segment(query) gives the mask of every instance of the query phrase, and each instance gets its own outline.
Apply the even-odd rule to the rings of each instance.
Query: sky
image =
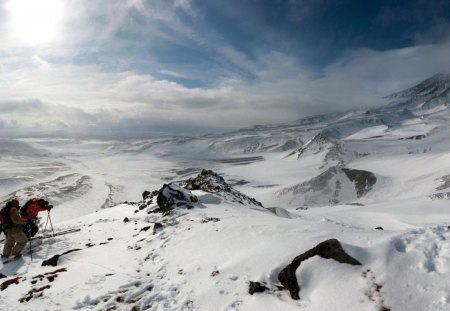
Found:
[[[65,136],[144,137],[162,133],[186,135],[226,131],[261,124],[285,122],[312,115],[378,106],[385,103],[384,95],[410,87],[436,73],[450,71],[450,2],[445,0],[390,0],[380,1],[338,0],[40,0],[0,0],[0,136]]]

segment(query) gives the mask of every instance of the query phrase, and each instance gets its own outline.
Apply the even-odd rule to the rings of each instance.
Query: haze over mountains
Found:
[[[52,216],[58,229],[79,228],[84,234],[52,238],[39,249],[33,262],[26,258],[24,264],[15,268],[4,265],[0,272],[9,277],[21,276],[20,285],[8,287],[0,297],[0,307],[5,310],[23,307],[33,310],[45,306],[51,310],[116,308],[122,310],[209,310],[218,306],[224,310],[391,310],[448,310],[450,303],[448,278],[450,274],[449,212],[450,178],[450,74],[438,74],[409,89],[388,95],[389,104],[378,108],[315,116],[281,124],[253,126],[224,134],[166,137],[129,141],[114,141],[59,139],[0,139],[0,194],[2,202],[16,195],[23,200],[32,196],[44,197],[55,205]],[[350,267],[322,258],[308,259],[296,272],[300,289],[300,301],[291,300],[287,291],[279,290],[280,284],[276,276],[294,257],[321,242],[333,238],[339,239],[348,253],[362,263],[362,267]],[[158,214],[156,198],[142,198],[142,192],[158,190],[170,182],[181,184],[201,173],[203,169],[211,169],[225,180],[214,179],[212,188],[182,187],[198,199],[189,208],[181,204],[168,215]],[[76,247],[84,250],[65,256],[58,265],[66,269],[42,296],[34,296],[25,302],[18,303],[20,293],[30,290],[29,278],[50,271],[40,265],[42,260]],[[267,287],[266,293],[248,295],[249,281],[259,281]],[[125,225],[122,220],[126,217],[132,222]],[[222,192],[214,190],[218,183]],[[115,259],[104,263],[108,256]],[[246,198],[254,198],[260,205]]]

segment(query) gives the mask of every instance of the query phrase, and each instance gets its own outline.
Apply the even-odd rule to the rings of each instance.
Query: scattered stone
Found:
[[[211,277],[214,277],[220,274],[221,273],[217,270],[215,270],[211,273]]]
[[[8,276],[3,275],[5,274],[0,273],[0,280],[1,278],[5,278]]]
[[[219,222],[220,220],[219,218],[211,217],[205,217],[207,218],[203,218],[201,221],[201,223],[215,222]]]
[[[346,253],[337,239],[330,239],[318,244],[318,245],[302,254],[294,258],[294,260],[281,271],[278,276],[278,279],[284,287],[285,289],[289,290],[292,299],[296,300],[300,300],[299,293],[300,289],[296,275],[296,271],[302,262],[316,255],[326,259],[333,259],[339,262],[354,265],[361,265],[361,263]]]
[[[148,200],[147,204],[148,206],[150,202],[151,204],[152,199],[159,194],[159,190],[156,190],[151,192],[146,190],[146,191],[143,192],[142,197],[143,195],[143,199],[144,201]]]
[[[161,223],[155,222],[157,223],[154,223],[153,233],[154,235],[156,234],[158,230],[162,229],[164,227]]]
[[[5,281],[1,284],[0,285],[0,290],[2,291],[6,290],[9,286],[15,284],[19,284],[19,283],[22,278],[20,277],[15,277],[17,278],[10,279],[6,281]]]
[[[96,245],[92,243],[88,243],[84,245],[89,248],[94,246]]]
[[[377,230],[384,230],[383,227],[379,226],[379,227],[374,228]]]
[[[44,286],[39,288],[34,288],[29,291],[26,295],[19,299],[19,302],[24,303],[24,302],[28,302],[33,298],[43,297],[43,292],[45,289],[49,289],[51,286],[49,285]]]
[[[249,284],[249,291],[248,291],[250,295],[253,295],[255,293],[261,293],[267,291],[265,290],[269,290],[267,287],[258,282],[256,282],[250,281]]]
[[[150,192],[146,190],[147,191],[144,191],[142,195],[143,199],[144,200],[145,200],[150,196],[151,192]]]
[[[144,231],[148,231],[151,227],[152,226],[145,226],[147,227],[143,227],[140,231],[140,232]]]

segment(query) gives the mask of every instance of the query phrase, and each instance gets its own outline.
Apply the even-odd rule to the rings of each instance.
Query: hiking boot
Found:
[[[17,254],[19,255],[15,255],[13,259],[14,260],[18,260],[22,258],[22,254]]]

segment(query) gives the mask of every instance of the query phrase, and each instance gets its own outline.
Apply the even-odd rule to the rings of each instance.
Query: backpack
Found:
[[[41,205],[41,202],[45,202],[44,200],[36,198],[33,198],[29,200],[19,209],[19,214],[23,217],[27,216],[28,214],[28,208],[32,205]]]
[[[10,208],[13,206],[7,202],[4,207],[3,206],[0,210],[0,233],[6,229],[7,229],[12,226],[13,223],[12,222],[9,215]]]

